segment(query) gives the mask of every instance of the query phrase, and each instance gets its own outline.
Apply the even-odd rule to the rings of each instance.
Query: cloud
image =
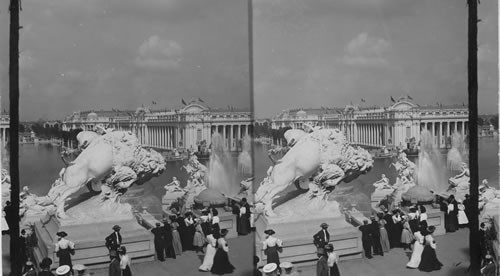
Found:
[[[351,66],[370,67],[377,67],[384,66],[388,65],[388,61],[384,58],[380,57],[376,57],[356,56],[344,56],[343,58],[343,62],[347,65]]]
[[[492,49],[492,47],[488,44],[483,44],[478,46],[478,61],[479,63],[488,62],[497,63],[497,61],[495,58],[495,53]]]
[[[35,66],[36,61],[35,60],[33,57],[33,53],[30,51],[23,51],[20,53],[19,60],[19,65],[21,70],[29,69],[33,69]]]
[[[158,36],[152,36],[144,42],[139,46],[138,55],[135,61],[136,65],[142,68],[155,70],[162,69],[171,69],[175,68],[179,66],[182,59],[183,51],[181,46],[175,41],[171,41],[162,39]]]
[[[383,55],[389,50],[391,46],[390,42],[382,38],[369,37],[367,33],[359,33],[354,39],[349,42],[345,48],[345,54],[342,59],[343,63],[351,66],[372,67],[384,66],[388,65],[388,61],[386,59]]]

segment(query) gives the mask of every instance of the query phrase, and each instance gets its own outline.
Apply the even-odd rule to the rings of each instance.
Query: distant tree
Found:
[[[478,116],[478,125],[481,126],[485,124],[485,120],[480,116]]]
[[[490,123],[494,126],[495,130],[498,130],[499,126],[499,119],[498,115],[495,115],[491,117],[489,121],[490,121]]]

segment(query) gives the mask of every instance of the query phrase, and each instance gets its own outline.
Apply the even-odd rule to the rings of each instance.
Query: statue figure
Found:
[[[268,176],[261,183],[255,194],[255,201],[260,204],[255,209],[264,211],[267,216],[277,216],[272,207],[273,200],[290,185],[296,183],[302,179],[314,179],[310,185],[310,196],[325,199],[338,183],[351,181],[361,174],[369,171],[373,165],[373,159],[367,151],[359,147],[355,148],[350,145],[339,129],[328,129],[314,128],[310,133],[296,129],[287,130],[284,135],[289,148],[285,155],[273,165],[268,172]]]
[[[191,206],[194,202],[194,197],[198,195],[202,191],[206,189],[207,187],[205,183],[205,176],[208,170],[206,166],[199,162],[197,156],[191,151],[187,164],[182,167],[187,171],[188,175],[187,186],[186,184],[185,190],[187,191],[186,198],[186,205]]]
[[[168,193],[185,192],[186,192],[186,190],[181,188],[180,185],[180,181],[175,177],[173,177],[171,182],[164,186],[164,187],[167,192]]]
[[[448,180],[450,181],[448,181],[450,185],[448,189],[448,191],[454,189],[469,189],[469,185],[470,173],[469,169],[466,163],[462,162],[461,166],[461,170],[460,173],[453,177]]]
[[[416,167],[415,163],[411,162],[406,156],[406,153],[402,152],[400,152],[397,158],[397,159],[396,163],[392,163],[392,166],[394,166],[398,172],[398,178],[401,180],[402,184],[406,184],[415,183],[414,175]]]
[[[197,187],[205,187],[206,189],[205,182],[205,176],[208,170],[206,166],[199,162],[197,156],[193,153],[191,153],[189,158],[187,164],[183,166],[184,168],[187,172],[189,176],[188,179],[188,185],[186,186],[192,187],[190,186]]]
[[[397,175],[396,183],[391,187],[394,189],[391,195],[392,206],[398,205],[402,201],[402,197],[404,193],[405,193],[411,188],[416,185],[414,175],[416,171],[416,165],[407,158],[406,153],[400,151],[400,153],[398,154],[396,162],[391,164],[391,165],[395,167],[398,172],[398,177]]]
[[[89,190],[96,192],[101,191],[102,200],[108,200],[119,203],[120,196],[133,184],[142,184],[154,177],[160,175],[165,169],[165,162],[162,156],[154,150],[142,148],[137,139],[131,132],[121,131],[114,131],[107,129],[100,135],[94,132],[83,131],[78,134],[77,138],[81,152],[73,161],[67,163],[68,167],[61,170],[59,179],[54,182],[46,197],[35,197],[36,203],[41,206],[53,205],[57,208],[56,215],[62,219],[67,217],[64,207],[70,196],[86,185]]]
[[[377,187],[376,188],[376,190],[393,189],[389,184],[389,180],[384,173],[383,175],[382,173],[381,177],[382,178],[374,183],[373,186]]]

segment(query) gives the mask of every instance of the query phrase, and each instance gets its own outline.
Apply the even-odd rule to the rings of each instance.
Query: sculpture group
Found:
[[[369,171],[373,165],[373,159],[367,151],[359,147],[352,147],[339,129],[324,129],[317,127],[309,127],[304,130],[292,129],[285,132],[284,136],[288,145],[285,155],[268,170],[268,175],[261,183],[255,194],[255,200],[258,209],[264,212],[266,216],[272,217],[277,215],[273,210],[273,200],[290,185],[302,182],[309,182],[309,198],[318,198],[322,200],[327,200],[328,196],[341,181],[348,182]]]
[[[62,156],[68,166],[62,169],[57,180],[52,185],[47,195],[40,197],[32,195],[21,198],[21,205],[28,211],[38,211],[43,212],[55,208],[55,215],[60,219],[68,218],[65,208],[66,202],[78,191],[85,186],[91,191],[97,193],[101,205],[112,204],[120,204],[120,198],[132,184],[143,184],[152,178],[161,174],[165,169],[165,162],[161,154],[153,150],[141,147],[137,137],[130,132],[124,131],[101,130],[100,133],[88,131],[82,131],[77,135],[78,145],[77,151],[66,151]],[[74,160],[67,160],[67,155],[78,155]]]

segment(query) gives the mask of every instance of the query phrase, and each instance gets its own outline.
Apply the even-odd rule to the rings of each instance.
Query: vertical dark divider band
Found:
[[[470,175],[470,198],[472,206],[472,210],[470,224],[470,232],[469,241],[471,266],[470,267],[470,275],[480,275],[480,263],[479,230],[479,218],[478,201],[479,193],[478,189],[479,185],[478,160],[478,130],[477,126],[478,114],[478,99],[477,60],[477,22],[478,24],[477,8],[478,0],[468,0],[468,87],[469,121],[469,153]]]
[[[248,0],[248,37],[249,67],[249,85],[250,101],[251,123],[252,129],[249,131],[251,139],[250,152],[252,168],[252,174],[254,177],[253,181],[256,181],[255,174],[255,161],[254,144],[253,140],[255,137],[254,132],[253,134],[255,123],[255,109],[254,94],[253,87],[254,89],[253,70],[253,9],[252,0]],[[257,255],[255,251],[256,250],[255,246],[256,240],[255,232],[254,232],[252,241],[253,257]],[[255,193],[254,186],[252,182],[252,188],[249,190],[253,193]],[[251,261],[253,262],[253,258]],[[255,202],[252,203],[255,204]]]
[[[18,129],[19,121],[19,22],[20,0],[11,0],[9,9],[10,13],[9,70],[9,96],[10,124],[9,139],[10,157],[9,161],[11,184],[11,201],[12,207],[10,210],[15,213],[11,215],[13,221],[19,222],[19,184],[19,169],[18,165],[19,149],[19,133]],[[11,269],[11,275],[21,275],[21,264],[18,263],[20,259],[19,240],[19,223],[11,223],[9,231],[10,233],[10,247]]]

